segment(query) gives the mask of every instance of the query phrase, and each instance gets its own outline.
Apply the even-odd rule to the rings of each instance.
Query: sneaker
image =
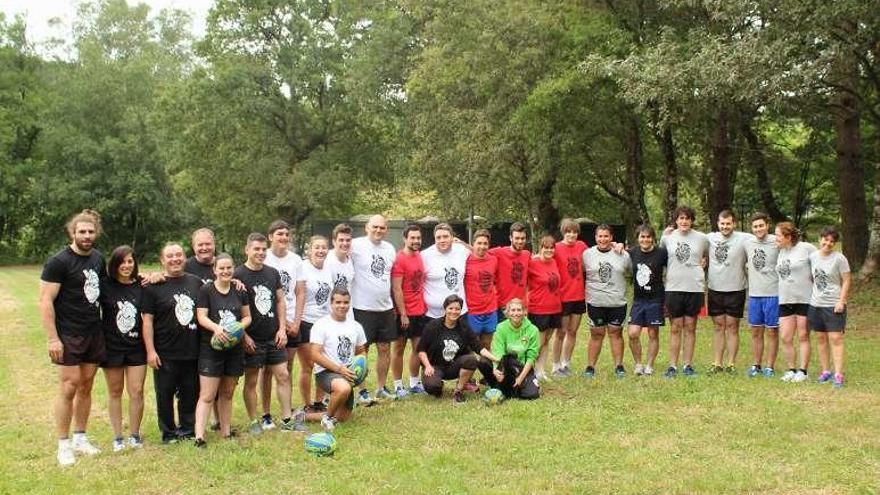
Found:
[[[409,391],[408,391],[402,386],[398,386],[395,390],[395,394],[398,400],[399,399],[403,399],[405,398],[409,395]]]
[[[767,367],[763,368],[763,376],[766,378],[771,378],[775,376],[775,370],[771,367]]]
[[[418,394],[416,395],[426,394],[426,392],[422,384],[418,383],[410,388],[410,394]]]
[[[707,374],[709,375],[713,375],[718,374],[724,371],[723,367],[719,365],[713,365],[715,364],[711,365],[707,368]],[[686,366],[685,367],[685,374],[687,374],[686,370],[689,366],[690,365]]]
[[[647,365],[643,367],[643,375],[646,376],[650,376],[654,374],[654,371],[652,367]]]
[[[761,368],[757,365],[752,365],[748,370],[747,375],[749,378],[753,378],[761,374]]]
[[[357,403],[361,406],[368,407],[374,405],[377,401],[371,397],[369,393],[366,389],[362,389],[358,394]]]
[[[325,431],[330,432],[334,430],[336,426],[337,422],[334,418],[330,416],[325,414],[322,418],[320,422],[321,426]]]
[[[644,369],[645,367],[641,364],[639,363],[634,365],[634,375],[637,376],[642,376],[644,373]]]
[[[126,444],[123,438],[119,436],[119,438],[114,439],[112,445],[112,451],[114,452],[118,452],[122,451],[126,448]]]
[[[569,366],[565,366],[559,371],[564,375],[562,376],[567,378],[573,376],[573,372],[571,370]]]
[[[808,379],[808,375],[804,372],[799,370],[795,374],[791,380],[792,383],[801,383],[807,380]]]
[[[58,441],[57,460],[60,466],[70,466],[75,464],[75,455],[71,439],[64,439]]]
[[[219,431],[220,429],[220,423],[218,422],[213,422],[210,426],[210,430],[213,431]]]
[[[478,393],[480,389],[475,382],[470,381],[465,384],[463,391],[467,392]]]
[[[248,432],[253,435],[256,436],[260,435],[263,431],[261,424],[261,419],[255,419],[249,423]]]
[[[299,410],[294,413],[293,417],[282,420],[280,424],[280,431],[290,431],[298,433],[306,433],[309,431],[305,423],[305,411]]]
[[[586,378],[590,378],[591,379],[595,377],[595,369],[591,366],[587,366],[585,370],[582,375]]]
[[[616,367],[614,371],[616,378],[621,379],[625,378],[626,374],[625,369],[622,365],[620,365]]]
[[[194,441],[194,446],[197,448],[206,448],[207,444],[205,440],[200,438],[196,438]]]
[[[453,394],[453,404],[456,405],[460,405],[465,403],[466,401],[463,391],[464,390],[455,390]]]
[[[564,378],[565,376],[564,371],[563,373],[562,368],[556,368],[551,374],[552,377],[557,378]]]
[[[396,400],[397,396],[393,394],[384,387],[376,390],[376,399],[384,401],[391,401]]]
[[[260,425],[263,431],[267,431],[276,428],[276,425],[272,418],[270,414],[266,414],[262,417]]]
[[[689,364],[684,367],[682,374],[687,377],[694,377],[698,374],[697,373],[693,367],[693,366]]]
[[[827,370],[824,370],[819,376],[817,380],[817,383],[823,384],[831,381],[833,376],[831,372]]]
[[[128,442],[128,447],[137,449],[143,447],[143,443],[141,437],[137,434],[133,434],[129,437]]]
[[[671,379],[676,377],[678,373],[678,371],[676,367],[675,366],[671,366],[667,368],[667,369],[664,373],[664,378]]]
[[[781,381],[786,382],[791,382],[794,377],[796,373],[794,370],[787,370],[781,378]]]
[[[844,386],[845,379],[843,374],[835,374],[832,383],[834,388],[837,389],[843,388]]]
[[[735,375],[736,373],[736,368],[734,365],[730,364],[731,365],[727,365],[724,369],[724,372],[728,374],[729,375]]]
[[[174,436],[163,435],[162,442],[163,444],[168,445],[175,444],[178,442],[178,438],[176,435]]]
[[[73,450],[77,453],[79,453],[91,456],[100,453],[100,449],[91,444],[88,439],[84,433],[74,433],[72,442],[73,446]]]

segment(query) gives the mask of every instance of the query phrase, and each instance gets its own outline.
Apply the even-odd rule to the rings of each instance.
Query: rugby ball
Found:
[[[242,340],[244,333],[244,326],[238,321],[232,321],[224,326],[224,329],[228,342],[222,342],[217,339],[215,335],[211,337],[211,347],[216,350],[221,351],[234,347]]]
[[[502,392],[499,389],[491,388],[485,392],[483,397],[484,403],[488,406],[492,406],[500,404],[505,398]]]
[[[368,369],[366,357],[363,355],[357,355],[349,362],[348,367],[354,374],[354,380],[353,384],[356,386],[361,384],[366,378],[368,374]]]
[[[319,432],[307,436],[304,442],[306,452],[320,457],[333,455],[337,447],[337,443],[335,438],[331,433],[325,432]]]

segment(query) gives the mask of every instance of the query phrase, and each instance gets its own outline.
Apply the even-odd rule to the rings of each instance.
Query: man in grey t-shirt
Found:
[[[735,362],[739,345],[738,326],[744,312],[746,282],[746,257],[744,243],[748,235],[734,230],[736,218],[730,210],[724,210],[719,213],[717,223],[718,231],[706,235],[709,243],[708,290],[708,312],[714,322],[713,353],[713,362],[709,369],[710,374],[725,371],[729,373],[735,373]],[[727,355],[727,366],[722,367],[725,351]]]
[[[778,278],[776,267],[779,252],[774,235],[768,233],[770,229],[769,218],[766,214],[758,212],[751,217],[751,229],[753,235],[748,237],[745,242],[745,248],[747,259],[748,286],[749,294],[748,320],[752,333],[752,342],[753,364],[749,369],[748,376],[752,377],[762,374],[768,378],[773,377],[779,342],[779,317]],[[764,361],[765,331],[767,336],[766,347],[766,361]]]
[[[683,374],[690,377],[696,374],[693,365],[697,318],[704,302],[705,280],[704,268],[708,249],[708,243],[705,234],[691,229],[696,214],[693,209],[687,206],[680,206],[673,212],[677,228],[673,230],[667,229],[667,233],[661,238],[660,245],[668,251],[666,287],[666,306],[670,319],[670,366],[663,375],[668,378],[674,378],[678,372],[677,366],[681,347],[681,336],[684,332],[683,360],[685,364]]]

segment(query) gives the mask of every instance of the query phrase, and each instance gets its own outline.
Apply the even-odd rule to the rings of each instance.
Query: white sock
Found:
[[[394,384],[395,390],[400,389],[398,388],[403,388],[403,385],[402,380],[394,380]]]
[[[410,388],[411,388],[419,384],[421,382],[420,381],[419,377],[415,376],[417,377],[410,376],[409,379]]]
[[[552,368],[553,372],[557,372],[561,367],[560,363],[558,362],[554,362]]]
[[[77,433],[73,433],[73,440],[74,442],[81,441],[86,439],[86,435],[85,432],[75,432]]]
[[[71,446],[71,440],[70,438],[67,438],[63,439],[59,439],[58,441],[58,445],[59,449],[66,448],[67,448]]]
[[[563,360],[562,363],[562,368],[569,368],[570,366],[570,361]]]

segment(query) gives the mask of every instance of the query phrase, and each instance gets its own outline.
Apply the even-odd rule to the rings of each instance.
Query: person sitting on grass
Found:
[[[463,389],[479,365],[478,353],[487,359],[492,359],[492,354],[487,350],[482,348],[477,337],[461,320],[463,301],[457,294],[451,294],[443,302],[444,316],[430,321],[426,326],[418,347],[418,355],[423,367],[423,382],[426,392],[438,398],[442,396],[443,380],[458,379],[453,396],[453,404],[465,403]]]
[[[539,383],[535,376],[534,366],[539,350],[539,329],[526,318],[523,301],[515,297],[507,303],[505,310],[507,319],[498,324],[493,341],[491,361],[498,364],[493,372],[484,374],[490,387],[500,389],[506,398],[537,399],[540,394]]]

